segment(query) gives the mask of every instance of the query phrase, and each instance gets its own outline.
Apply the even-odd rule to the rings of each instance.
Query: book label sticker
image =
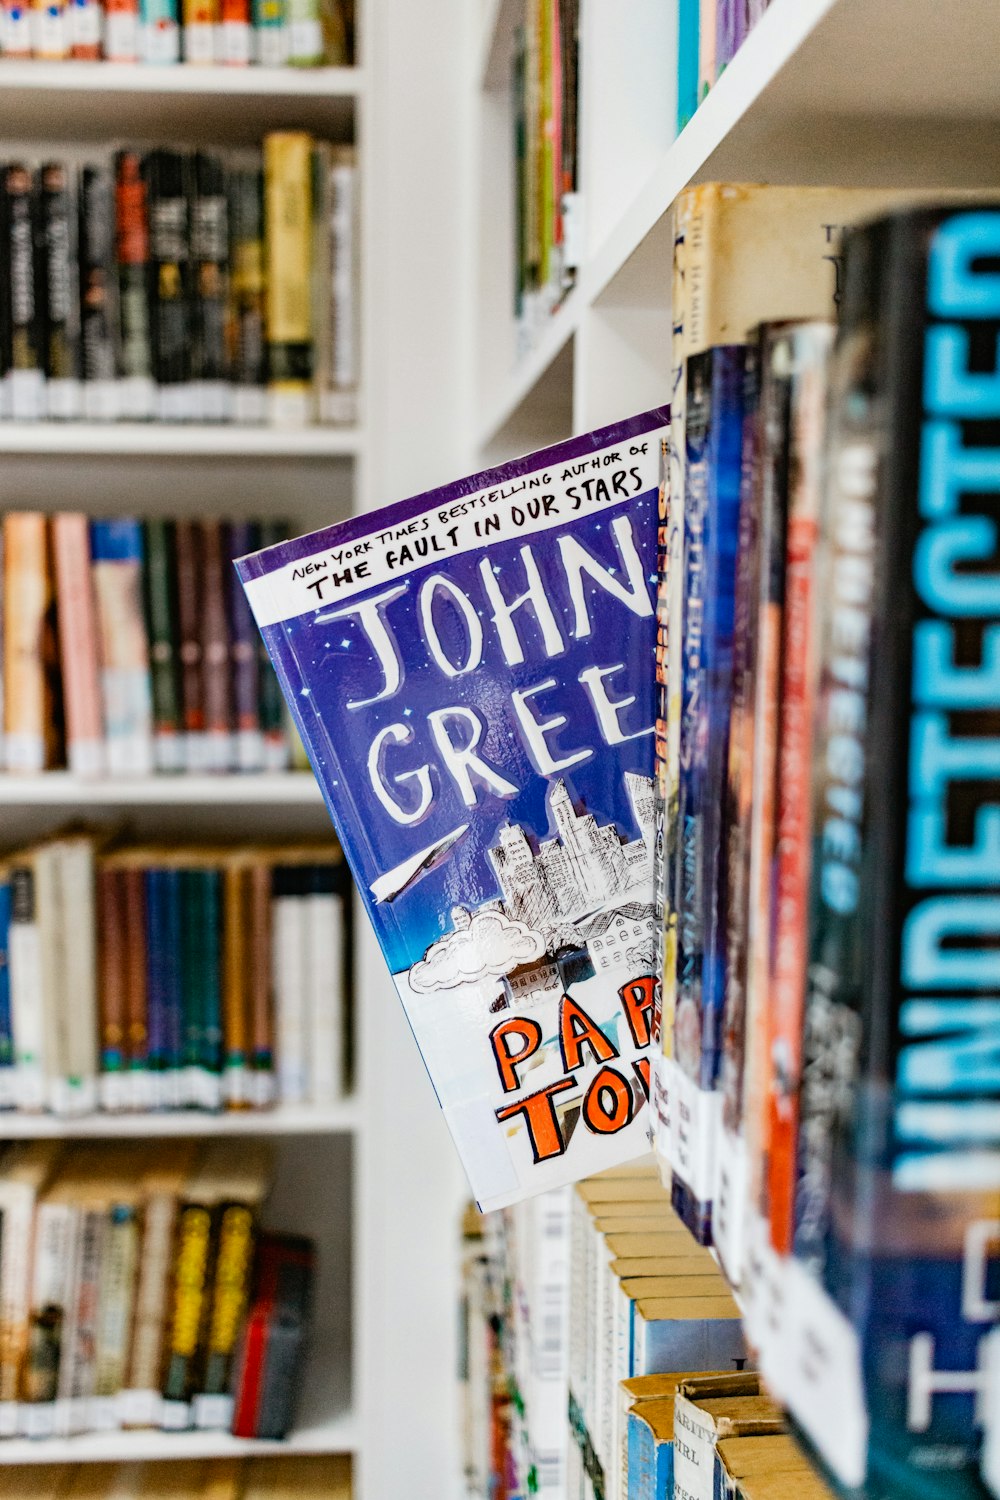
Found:
[[[835,1476],[847,1487],[861,1486],[865,1480],[868,1443],[868,1417],[864,1395],[860,1346],[856,1330],[800,1262],[790,1258],[780,1262],[786,1311],[775,1324],[776,1336],[785,1342],[786,1372],[781,1393],[793,1414]],[[831,1423],[831,1413],[836,1413],[836,1421]]]

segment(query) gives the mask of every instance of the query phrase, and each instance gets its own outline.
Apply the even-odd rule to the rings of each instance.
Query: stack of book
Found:
[[[0,51],[5,58],[22,59],[145,62],[160,65],[182,62],[195,65],[350,66],[354,55],[354,0],[179,0],[61,0],[44,4],[10,0],[0,12]]]
[[[249,1109],[273,1104],[327,1106],[345,1097],[350,1073],[348,994],[350,905],[345,868],[337,845],[213,847],[139,846],[102,847],[101,837],[74,831],[11,854],[0,867],[0,1101],[5,1108],[79,1116],[94,1110]]]
[[[541,326],[572,286],[583,251],[582,209],[578,193],[578,64],[579,0],[526,0],[524,25],[518,33],[513,66],[515,195],[515,312],[520,352],[525,353],[537,339]]]
[[[261,1231],[260,1213],[274,1173],[270,1154],[261,1143],[183,1141],[151,1145],[30,1143],[11,1146],[0,1160],[0,1203],[5,1229],[0,1259],[0,1436],[42,1437],[123,1428],[230,1429],[242,1436],[282,1437],[289,1428],[308,1325],[315,1254],[311,1241]]]
[[[681,131],[738,50],[748,33],[764,13],[771,0],[679,0],[677,14],[677,132]]]
[[[34,1500],[105,1500],[113,1495],[118,1500],[350,1500],[352,1489],[350,1461],[343,1456],[281,1455],[274,1457],[241,1459],[175,1460],[141,1463],[33,1464],[30,1492]]]
[[[707,185],[687,191],[676,204],[671,439],[665,472],[658,621],[657,785],[663,821],[662,1048],[653,1087],[658,1139],[675,1207],[701,1243],[712,1243],[746,1307],[748,1338],[766,1375],[843,1486],[892,1486],[898,1473],[917,1474],[922,1495],[966,1494],[977,1484],[987,1341],[1000,1309],[992,1293],[1000,1202],[1000,1113],[996,1072],[980,1064],[994,1048],[998,961],[997,853],[988,834],[1000,796],[994,645],[1000,628],[997,509],[1000,406],[993,366],[1000,316],[991,257],[1000,242],[1000,210],[966,198],[905,210],[885,191]],[[842,228],[889,207],[896,211],[861,228]]]
[[[626,1498],[630,1491],[621,1487],[628,1395],[620,1383],[696,1370],[732,1371],[747,1358],[737,1308],[718,1266],[677,1219],[651,1160],[609,1171],[482,1218],[480,1245],[470,1240],[466,1263],[467,1346],[466,1469],[474,1493],[483,1493],[483,1473],[505,1474],[508,1492],[587,1500],[592,1496]]]
[[[2,637],[0,769],[28,774],[63,766],[84,777],[143,775],[152,772],[276,772],[289,767],[293,739],[275,674],[251,616],[231,560],[287,533],[287,522],[235,522],[122,518],[91,522],[81,513],[11,512],[2,521]]]
[[[266,135],[262,156],[252,151],[225,158],[211,150],[121,149],[111,160],[75,168],[54,159],[0,165],[0,259],[8,268],[0,290],[0,417],[27,420],[270,422],[280,426],[353,422],[357,415],[358,355],[356,276],[359,195],[354,147],[319,143],[303,132]]]

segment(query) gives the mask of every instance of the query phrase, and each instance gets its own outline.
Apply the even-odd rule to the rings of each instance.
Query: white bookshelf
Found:
[[[94,1139],[148,1139],[186,1137],[310,1137],[353,1134],[361,1128],[362,1112],[357,1102],[352,1097],[338,1104],[323,1107],[279,1106],[269,1110],[220,1112],[183,1111],[152,1113],[102,1113],[69,1118],[43,1114],[0,1113],[0,1141],[39,1139],[87,1140]]]
[[[322,427],[287,429],[226,424],[168,423],[0,422],[0,454],[122,456],[169,458],[199,457],[280,459],[297,458],[355,458],[363,450],[364,437],[356,428]]]
[[[312,773],[292,771],[272,774],[164,775],[140,778],[84,779],[62,770],[36,775],[0,775],[0,807],[46,807],[66,809],[98,807],[122,808],[160,806],[200,807],[205,805],[252,806],[262,803],[309,807],[322,806],[321,794]]]

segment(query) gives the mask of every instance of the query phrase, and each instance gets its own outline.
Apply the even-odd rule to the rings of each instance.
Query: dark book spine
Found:
[[[225,171],[219,157],[198,151],[191,165],[190,245],[192,290],[191,345],[191,377],[196,408],[201,419],[220,421],[230,417],[229,374],[226,342],[229,266],[228,206]]]
[[[227,553],[226,576],[229,610],[228,615],[233,701],[233,717],[235,736],[234,759],[237,770],[251,772],[263,769],[263,744],[260,719],[260,686],[259,635],[242,586],[231,560],[257,550],[259,545],[259,529],[249,522],[233,522],[227,528]]]
[[[148,1029],[148,1061],[151,1103],[156,1108],[167,1103],[164,1084],[170,1055],[168,1029],[170,938],[167,905],[167,872],[161,869],[148,869],[143,872],[146,925],[146,982]]]
[[[211,1209],[200,1203],[185,1203],[179,1212],[171,1280],[170,1311],[163,1389],[169,1425],[187,1426],[189,1417],[185,1409],[191,1397],[206,1314],[208,1286],[213,1250],[213,1223]]]
[[[288,724],[281,689],[263,639],[258,635],[260,698],[260,723],[264,741],[264,762],[266,770],[279,771],[287,768],[290,754]],[[289,522],[261,522],[259,546],[263,549],[289,536]]]
[[[68,167],[51,161],[40,168],[40,192],[38,290],[41,309],[43,363],[46,381],[46,413],[50,418],[73,419],[81,412],[79,297],[75,197]]]
[[[129,867],[123,872],[124,898],[126,974],[125,1006],[126,1010],[126,1040],[129,1075],[129,1104],[133,1109],[147,1108],[150,1102],[148,1087],[148,1014],[146,984],[146,920],[143,872],[139,867]]]
[[[114,420],[119,415],[114,302],[114,212],[113,186],[109,172],[104,167],[86,166],[81,170],[79,208],[79,268],[81,315],[81,335],[84,415],[91,420]]]
[[[115,215],[121,366],[120,396],[121,416],[130,419],[147,419],[153,415],[155,403],[149,313],[149,234],[147,192],[140,155],[133,151],[121,151],[115,158]]]
[[[183,1090],[185,1103],[198,1104],[200,1092],[197,1075],[201,1061],[203,1045],[202,987],[204,974],[204,946],[202,930],[202,870],[187,869],[180,872],[181,943],[182,961],[182,1060],[184,1072]]]
[[[154,761],[157,770],[170,772],[182,769],[181,704],[178,676],[179,654],[178,619],[175,572],[175,527],[173,522],[150,518],[144,524],[145,539],[143,584],[146,624],[149,643],[154,733]]]
[[[9,394],[11,415],[16,420],[35,420],[45,415],[45,401],[40,310],[36,296],[35,218],[36,205],[33,175],[30,169],[19,163],[7,165],[3,172],[4,222],[3,251],[10,283],[10,341]]]
[[[202,649],[202,673],[205,725],[206,770],[225,772],[232,768],[230,653],[226,603],[226,580],[222,570],[231,566],[223,555],[223,525],[217,520],[200,522],[200,550],[201,568],[199,600]]]
[[[202,966],[201,985],[202,1007],[199,1065],[199,1082],[203,1092],[202,1107],[215,1109],[221,1105],[221,1080],[223,1061],[222,927],[222,872],[216,869],[202,871],[200,909]]]
[[[261,167],[234,169],[230,177],[230,353],[233,388],[234,417],[237,421],[258,422],[266,418],[267,358],[266,353],[263,201],[263,172]]]
[[[163,1102],[169,1107],[179,1107],[183,1102],[184,1000],[184,950],[182,910],[183,892],[182,871],[168,868],[162,871],[164,948],[163,955],[164,1019],[164,1063]]]
[[[196,522],[180,518],[175,524],[175,550],[177,613],[179,642],[181,703],[184,738],[184,768],[191,773],[206,770],[205,737],[205,714],[200,607],[200,532]]]
[[[153,370],[157,386],[157,416],[163,420],[185,420],[193,414],[190,393],[191,365],[189,216],[188,159],[182,152],[160,148],[147,156],[144,165],[148,194],[151,292],[150,297]]]

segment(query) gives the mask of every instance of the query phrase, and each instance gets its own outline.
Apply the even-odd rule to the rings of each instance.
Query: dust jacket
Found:
[[[236,564],[479,1204],[491,1210],[645,1153],[651,1032],[656,1024],[654,851],[655,597],[660,443],[670,424],[665,407],[244,558]]]

